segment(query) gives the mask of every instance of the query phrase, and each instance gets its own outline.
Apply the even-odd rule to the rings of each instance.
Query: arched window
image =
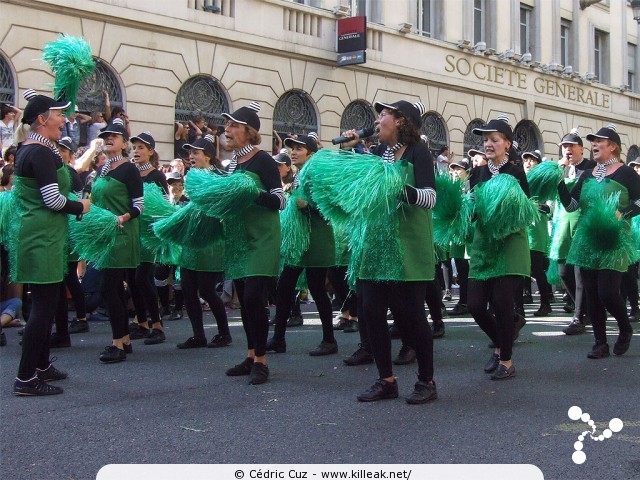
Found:
[[[538,127],[532,122],[528,120],[523,120],[517,124],[514,130],[514,139],[518,144],[518,151],[523,153],[529,151],[539,150],[544,155],[540,133]]]
[[[465,131],[464,138],[464,151],[462,155],[466,157],[469,150],[473,148],[483,150],[483,139],[482,135],[478,135],[473,133],[473,129],[483,126],[485,123],[482,119],[473,119],[468,125]]]
[[[376,117],[375,111],[370,103],[364,100],[355,100],[347,105],[342,115],[340,125],[340,133],[345,131],[354,129],[357,130],[368,128],[373,128]]]
[[[632,145],[629,149],[627,155],[626,162],[627,164],[632,161],[638,159],[640,156],[640,150],[638,146],[634,145]]]
[[[427,136],[428,140],[428,145],[435,159],[437,157],[439,150],[443,147],[448,145],[448,132],[446,124],[441,116],[437,112],[429,111],[422,118],[422,122],[421,133]]]
[[[100,59],[96,58],[96,68],[93,74],[86,78],[81,85],[78,92],[77,107],[79,111],[89,112],[96,111],[103,112],[107,109],[104,100],[104,91],[108,91],[111,109],[116,106],[120,107],[124,107],[123,91],[120,80],[115,72],[105,63]]]
[[[205,117],[207,124],[213,124],[221,126],[225,125],[225,120],[221,114],[230,111],[228,100],[224,90],[219,82],[212,77],[205,75],[198,75],[189,79],[183,84],[179,90],[176,98],[175,113],[175,120],[181,122],[187,122],[193,118],[195,114],[200,114]]]
[[[15,82],[13,72],[7,59],[0,53],[0,102],[7,103],[15,106]]]
[[[283,139],[286,134],[291,133],[299,135],[304,135],[314,131],[318,133],[318,121],[316,111],[310,98],[305,92],[298,90],[293,90],[283,94],[278,100],[275,107],[273,117],[273,127]]]

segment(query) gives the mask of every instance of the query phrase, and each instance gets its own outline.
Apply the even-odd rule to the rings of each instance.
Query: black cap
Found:
[[[171,172],[166,173],[166,179],[169,185],[170,184],[178,182],[182,182],[184,181],[183,177],[179,172],[175,171],[171,171]]]
[[[248,125],[258,131],[260,128],[260,120],[257,113],[260,111],[261,107],[258,102],[251,102],[248,107],[243,107],[230,114],[226,113],[222,113],[222,116],[237,123]]]
[[[150,132],[146,131],[138,135],[134,136],[130,139],[132,142],[136,140],[140,141],[144,143],[152,149],[155,149],[155,141]]]
[[[472,148],[468,150],[467,155],[470,157],[474,157],[474,156],[479,154],[486,157],[486,155],[484,151],[479,149],[473,148]]]
[[[71,104],[71,102],[60,102],[44,95],[39,95],[32,89],[28,89],[23,93],[23,97],[28,101],[28,103],[24,110],[21,122],[24,124],[32,124],[40,114],[42,114],[50,110],[63,110],[68,108]]]
[[[508,122],[508,116],[504,115],[500,115],[495,119],[490,120],[487,124],[473,129],[472,132],[477,135],[481,135],[484,133],[496,132],[501,133],[510,141],[513,142],[514,135],[511,127]]]
[[[534,150],[536,151],[531,151],[523,152],[521,156],[523,160],[527,157],[531,157],[537,161],[539,163],[543,162],[542,161],[542,155],[540,151],[538,150]]]
[[[603,127],[595,133],[591,133],[586,136],[587,140],[594,141],[596,138],[607,139],[615,143],[621,148],[621,141],[619,136],[617,133],[617,128],[614,124],[610,124],[606,127]]]
[[[393,103],[385,103],[376,101],[374,104],[375,111],[379,113],[384,109],[389,109],[398,111],[416,127],[420,129],[422,125],[422,115],[427,112],[423,102],[416,102],[414,105],[407,101],[401,100]]]
[[[469,159],[465,158],[456,161],[452,161],[449,165],[449,170],[453,167],[457,167],[461,168],[465,170],[469,170],[470,166],[470,164]]]
[[[71,137],[66,136],[57,141],[57,142],[59,146],[68,150],[73,153],[75,153],[77,149]]]
[[[206,155],[212,158],[216,156],[215,145],[215,139],[213,135],[208,134],[203,137],[197,140],[192,144],[185,144],[182,149],[188,150],[195,149],[204,151]]]
[[[99,137],[103,138],[110,134],[117,134],[123,136],[124,140],[127,141],[129,140],[129,135],[123,121],[119,118],[115,118],[106,126],[100,131]]]
[[[285,148],[283,150],[273,157],[277,164],[283,164],[289,166],[292,164],[291,159],[287,153]]]
[[[627,165],[630,166],[640,166],[640,157],[633,159],[627,162]]]
[[[573,144],[581,146],[583,146],[583,142],[581,137],[579,136],[577,128],[573,128],[568,134],[564,135],[564,136],[561,141],[558,145],[561,146],[564,144]]]
[[[313,153],[317,152],[318,148],[316,140],[310,136],[303,135],[296,138],[287,137],[284,141],[284,145],[290,148],[292,148],[294,144],[301,145],[308,149],[308,153]]]

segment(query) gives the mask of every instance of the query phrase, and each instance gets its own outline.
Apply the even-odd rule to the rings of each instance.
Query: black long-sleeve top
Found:
[[[521,166],[508,162],[499,169],[499,174],[507,174],[516,178],[527,197],[530,197],[529,187],[525,172]],[[492,173],[487,165],[472,168],[470,175],[470,187],[472,191],[477,184],[488,181],[492,178]]]
[[[590,170],[596,167],[596,161],[590,160],[583,158],[580,163],[574,166],[575,172],[575,177],[578,178],[583,175],[585,171]],[[564,177],[569,179],[570,175],[571,167],[572,166],[568,165],[564,167]]]
[[[57,171],[63,164],[62,159],[55,155],[51,149],[39,143],[24,145],[17,150],[15,162],[15,172],[16,176],[31,178],[35,179],[41,194],[44,205],[49,209],[63,213],[75,215],[81,214],[83,209],[82,203],[69,200],[60,194],[57,175]]]
[[[164,174],[156,169],[152,169],[148,175],[142,177],[143,183],[155,183],[159,187],[160,187],[162,191],[164,196],[168,199],[169,191],[168,183]]]
[[[623,165],[613,173],[605,177],[617,182],[627,189],[630,201],[629,206],[619,211],[626,218],[630,218],[640,214],[640,176],[630,167]],[[578,180],[574,188],[570,192],[564,182],[561,182],[558,187],[558,191],[560,199],[567,212],[572,212],[577,210],[580,205],[580,197],[584,183],[589,177],[593,178],[593,168],[584,172]]]
[[[261,192],[255,203],[273,210],[281,210],[285,208],[286,203],[279,172],[276,162],[269,154],[261,150],[246,162],[237,164],[233,162],[229,164],[228,171],[230,174],[239,169],[258,175],[265,188],[266,192]]]
[[[107,175],[124,184],[127,188],[128,193],[131,200],[131,206],[128,211],[132,219],[138,217],[142,212],[144,207],[143,192],[143,181],[137,168],[132,162],[126,162],[116,168],[109,171]],[[102,170],[102,166],[98,172],[99,177]]]

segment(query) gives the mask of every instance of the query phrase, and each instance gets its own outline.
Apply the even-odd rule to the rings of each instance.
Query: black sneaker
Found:
[[[585,325],[578,317],[574,317],[569,325],[562,330],[566,335],[576,335],[584,333],[586,329]]]
[[[62,380],[68,378],[68,373],[57,369],[51,364],[44,370],[36,369],[36,374],[40,380],[45,382],[56,381]]]
[[[485,373],[493,373],[498,367],[500,358],[499,355],[494,353],[486,364],[484,368]]]
[[[632,331],[630,332],[620,332],[616,341],[613,348],[613,353],[616,355],[623,355],[628,350],[633,333]]]
[[[541,304],[538,310],[536,310],[533,314],[533,316],[537,317],[546,316],[552,313],[552,308],[550,304],[546,303],[541,303]]]
[[[386,399],[394,399],[399,397],[397,381],[389,382],[379,378],[368,390],[357,396],[358,401],[363,402],[371,402]]]
[[[16,378],[13,389],[13,394],[21,396],[43,396],[54,395],[63,393],[63,389],[59,387],[49,384],[42,380],[36,375],[32,379],[25,381]]]
[[[153,345],[162,343],[166,341],[166,337],[163,331],[159,330],[160,329],[153,328],[145,339],[144,342],[145,345]]]
[[[359,324],[357,320],[347,320],[347,322],[343,329],[343,333],[354,333],[359,332]]]
[[[587,355],[588,358],[593,359],[600,359],[605,358],[610,356],[608,343],[595,343],[592,349]]]
[[[416,354],[413,348],[407,345],[402,345],[397,357],[393,360],[393,364],[398,365],[406,365],[415,362],[416,358]]]
[[[126,354],[124,350],[117,347],[113,345],[106,346],[104,350],[100,355],[99,359],[104,363],[115,363],[120,362],[126,360]]]
[[[190,337],[185,341],[176,345],[178,349],[184,349],[203,348],[207,346],[206,338],[198,339],[194,337]]]
[[[442,338],[445,334],[445,326],[444,322],[440,321],[441,322],[433,322],[432,329],[432,336],[434,339],[438,338]]]
[[[130,339],[133,340],[145,339],[148,338],[151,332],[149,328],[145,328],[134,322],[129,323],[129,331]]]
[[[0,332],[0,347],[8,345],[7,344],[6,335],[4,332]]]
[[[430,383],[422,381],[418,381],[414,386],[414,390],[406,399],[407,404],[423,404],[433,400],[437,399],[437,392],[435,383]]]
[[[56,332],[51,334],[49,341],[49,348],[66,348],[71,347],[70,339],[69,335],[61,335]]]
[[[490,378],[492,380],[504,380],[514,378],[516,374],[515,368],[512,364],[510,367],[507,367],[503,364],[499,364],[495,371],[493,373]]]
[[[284,339],[280,340],[277,340],[273,337],[267,341],[266,347],[266,351],[269,352],[271,351],[277,353],[286,353],[286,342]]]
[[[267,365],[254,361],[250,371],[248,383],[251,385],[256,385],[263,384],[267,382],[269,377],[269,370]]]
[[[171,313],[168,319],[170,321],[176,321],[182,319],[183,317],[182,309],[174,309]]]
[[[87,321],[85,320],[82,321],[75,318],[69,323],[69,333],[72,334],[82,333],[89,332],[89,325]]]
[[[309,352],[309,356],[324,356],[334,354],[338,352],[338,347],[337,342],[326,342],[323,340],[315,349]]]
[[[255,363],[253,358],[246,357],[244,361],[230,368],[225,372],[227,376],[243,376],[250,375],[252,371],[253,364]]]
[[[286,326],[289,327],[295,327],[302,326],[303,324],[303,319],[302,315],[292,315],[288,320]]]
[[[349,321],[349,319],[345,317],[341,316],[339,316],[337,321],[333,326],[334,330],[343,330]]]
[[[228,346],[232,343],[232,339],[230,335],[226,335],[216,334],[212,339],[207,345],[208,348],[219,348]]]
[[[358,349],[349,357],[342,361],[348,366],[355,366],[369,364],[373,363],[374,359],[372,354],[368,352],[360,345]]]

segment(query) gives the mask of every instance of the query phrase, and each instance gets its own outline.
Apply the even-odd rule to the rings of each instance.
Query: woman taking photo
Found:
[[[31,313],[24,331],[21,360],[13,390],[14,394],[35,396],[50,395],[63,393],[63,389],[46,382],[65,379],[68,375],[52,366],[49,359],[49,338],[66,266],[66,250],[67,214],[79,215],[88,211],[90,204],[89,200],[71,201],[66,198],[71,188],[70,179],[58,150],[54,144],[60,137],[65,120],[62,111],[71,104],[59,102],[28,89],[23,96],[28,100],[17,136],[24,135],[25,126],[30,125],[30,132],[18,150],[15,163],[15,205],[19,213],[15,215],[11,235],[15,244],[10,246],[10,259],[13,282],[31,284],[32,300]]]
[[[619,334],[613,349],[614,355],[622,355],[628,350],[633,332],[620,291],[622,276],[636,259],[637,254],[629,233],[630,227],[628,220],[640,213],[640,178],[632,168],[620,163],[621,141],[614,124],[587,135],[596,165],[592,170],[586,170],[570,193],[563,181],[558,188],[561,201],[568,213],[580,209],[580,220],[566,262],[580,267],[585,290],[588,311],[592,321],[595,343],[591,351],[587,354],[588,358],[597,359],[608,357],[610,353],[606,333],[607,310],[616,320],[619,328]],[[603,222],[601,218],[599,222],[591,220],[604,215],[615,216],[619,222],[614,221],[615,227],[605,234],[595,229]],[[598,211],[603,199],[615,199],[618,194],[615,212]],[[605,239],[609,245],[602,245]],[[619,236],[620,240],[613,239]]]
[[[104,141],[104,149],[107,159],[92,187],[92,200],[94,204],[117,215],[120,228],[117,233],[116,243],[110,249],[108,258],[103,269],[102,295],[108,304],[109,316],[112,329],[112,345],[106,346],[99,359],[105,363],[114,363],[126,360],[126,353],[132,353],[128,325],[127,302],[123,283],[127,280],[127,270],[137,268],[140,263],[140,235],[138,218],[143,210],[144,204],[142,179],[136,166],[122,155],[126,152],[129,137],[123,121],[117,117],[99,135]]]

